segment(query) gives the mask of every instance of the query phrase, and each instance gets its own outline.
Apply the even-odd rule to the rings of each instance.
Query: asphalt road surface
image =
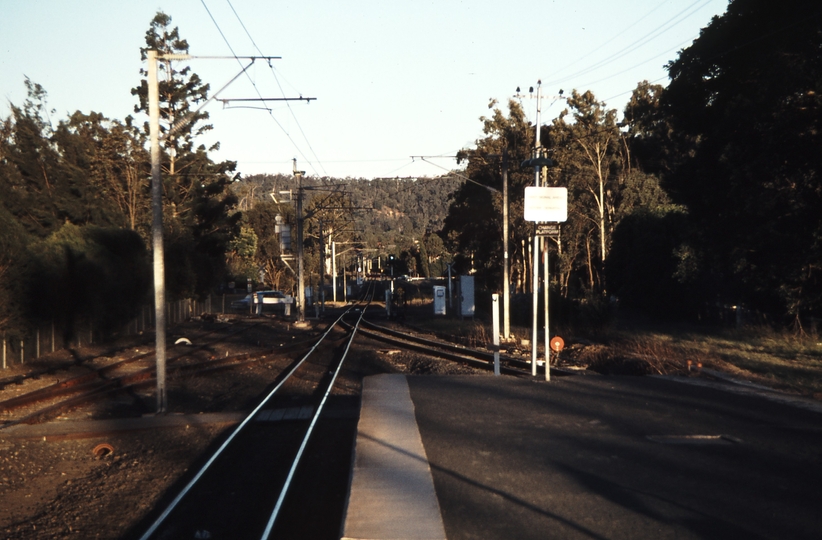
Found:
[[[680,539],[703,538],[742,539],[822,539],[822,414],[756,397],[652,377],[582,376],[556,378],[550,382],[505,377],[469,376],[408,376],[408,380],[448,539]]]

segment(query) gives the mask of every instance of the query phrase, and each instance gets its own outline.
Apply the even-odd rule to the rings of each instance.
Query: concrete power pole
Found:
[[[504,149],[502,156],[503,197],[503,247],[504,255],[503,262],[504,266],[503,271],[503,336],[506,343],[509,339],[510,335],[510,296],[509,283],[510,279],[509,274],[509,256],[508,205],[508,172],[507,149]]]
[[[166,369],[166,336],[163,225],[162,190],[160,162],[159,127],[158,52],[150,49],[147,53],[148,67],[148,92],[151,170],[152,216],[152,239],[153,261],[155,320],[157,399],[157,414],[164,414],[167,410]]]
[[[538,318],[539,265],[539,253],[540,237],[535,235],[533,243],[533,271],[532,294],[532,333],[531,348],[532,376],[536,376],[537,372]],[[537,109],[535,127],[535,144],[534,148],[535,158],[539,158],[541,146],[540,141],[541,84],[538,80],[537,91]],[[540,187],[540,176],[541,170],[535,167],[535,186]]]
[[[297,202],[296,200],[297,240],[298,276],[298,322],[305,323],[305,287],[304,264],[303,237],[304,218],[303,217],[303,199],[304,193],[302,187],[302,178],[305,171],[297,171],[296,158],[293,158],[293,173],[298,179]]]

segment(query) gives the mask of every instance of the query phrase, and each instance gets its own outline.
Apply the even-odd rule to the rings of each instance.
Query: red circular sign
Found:
[[[561,337],[557,336],[553,338],[552,338],[550,342],[550,346],[554,351],[559,352],[564,348],[564,341]]]

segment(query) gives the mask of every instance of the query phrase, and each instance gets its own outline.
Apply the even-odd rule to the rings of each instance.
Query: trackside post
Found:
[[[500,376],[500,343],[499,320],[499,294],[492,294],[492,331],[493,341],[494,363],[494,372],[495,376]]]

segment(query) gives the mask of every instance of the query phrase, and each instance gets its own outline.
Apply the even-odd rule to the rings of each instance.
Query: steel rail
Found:
[[[494,353],[489,351],[473,349],[465,346],[417,336],[381,326],[369,321],[364,320],[362,324],[370,329],[360,328],[361,336],[367,337],[412,350],[429,354],[450,360],[475,363],[479,367],[485,369],[493,369]],[[512,375],[530,375],[530,362],[506,355],[500,355],[500,360],[509,365],[500,367],[504,373]],[[575,375],[572,371],[552,364],[551,369],[558,375]]]
[[[140,540],[148,540],[164,522],[181,501],[192,489],[212,465],[232,442],[264,407],[286,382],[305,362],[342,319],[354,307],[352,306],[328,327],[311,348],[299,361],[292,365],[291,369],[285,376],[245,418],[232,432],[197,473],[182,489],[140,538]]]
[[[407,349],[448,360],[470,364],[474,367],[482,369],[493,369],[493,353],[471,349],[465,347],[411,335],[363,321],[364,325],[371,326],[370,330],[361,328],[359,332],[361,336],[376,340]],[[501,366],[501,373],[515,376],[530,375],[530,371],[509,366]],[[526,362],[507,357],[502,358],[513,365],[520,363],[526,367]]]
[[[108,380],[96,380],[86,384],[91,387],[82,393],[36,411],[18,419],[10,421],[0,426],[0,430],[18,424],[34,424],[41,420],[46,419],[67,409],[104,396],[114,392],[125,392],[154,384],[156,376],[155,367],[148,367],[139,371]],[[278,349],[272,349],[251,353],[245,353],[223,358],[217,358],[196,364],[181,365],[171,366],[170,372],[187,372],[197,375],[211,372],[239,367],[270,355],[276,355],[296,349],[308,347],[306,343],[293,343]]]
[[[288,475],[279,495],[278,499],[268,521],[260,540],[267,540],[271,533],[283,504],[298,466],[301,460],[304,451],[313,432],[315,426],[322,412],[324,406],[333,388],[337,378],[347,356],[352,343],[368,306],[362,309],[356,324],[354,326],[347,344],[331,380],[320,403],[315,412],[311,422],[289,471]],[[352,306],[341,315],[338,322],[354,307]]]
[[[110,372],[136,362],[149,359],[154,353],[153,349],[143,353],[96,368],[80,364],[80,366],[89,369],[89,373],[73,377],[63,381],[16,396],[0,402],[0,411],[10,411],[20,407],[55,398],[64,395],[79,392],[89,393],[110,386],[113,379],[105,379],[105,375]],[[169,362],[174,362],[191,355],[195,352],[222,341],[230,337],[247,331],[261,324],[256,323],[250,326],[236,330],[211,341],[199,345],[176,356],[169,358]],[[213,331],[203,333],[200,337],[205,337],[214,333]],[[0,425],[0,429],[12,424],[11,423]],[[72,364],[70,367],[78,364]]]

